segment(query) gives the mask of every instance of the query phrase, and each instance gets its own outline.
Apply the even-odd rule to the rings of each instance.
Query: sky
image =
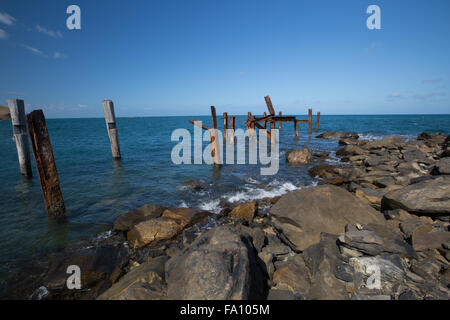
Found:
[[[212,104],[220,113],[245,114],[249,111],[259,115],[266,110],[264,96],[270,95],[276,111],[285,114],[305,114],[308,108],[327,114],[450,114],[450,0],[389,1],[373,0],[318,1],[284,0],[132,0],[69,0],[1,0],[0,8],[0,105],[7,105],[7,99],[18,98],[25,100],[27,112],[42,108],[48,118],[104,117],[100,102],[106,98],[114,101],[117,116],[153,116],[208,115]],[[68,5],[77,4],[81,10],[81,30],[69,30],[66,25]],[[366,11],[369,5],[378,5],[381,11],[381,29],[367,29],[366,21],[370,15]]]

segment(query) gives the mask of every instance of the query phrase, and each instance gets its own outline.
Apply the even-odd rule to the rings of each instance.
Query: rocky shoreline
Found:
[[[287,161],[301,165],[313,162],[318,164],[307,171],[311,176],[320,178],[319,186],[297,190],[277,198],[267,198],[223,209],[219,214],[185,208],[170,208],[149,204],[121,216],[115,221],[112,233],[84,248],[69,248],[46,259],[33,262],[14,278],[5,289],[4,298],[35,299],[95,299],[104,300],[153,299],[372,299],[376,300],[450,299],[450,158],[449,137],[441,134],[422,133],[414,141],[404,141],[402,137],[390,137],[373,141],[359,140],[355,133],[327,132],[318,136],[325,139],[338,139],[342,147],[336,154],[344,163],[340,165],[326,164],[328,153],[311,154],[308,148],[286,152]],[[81,290],[69,290],[66,286],[68,265],[78,265],[81,270]]]

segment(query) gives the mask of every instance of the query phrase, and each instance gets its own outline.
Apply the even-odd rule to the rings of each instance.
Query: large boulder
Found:
[[[181,300],[241,300],[259,298],[263,298],[263,283],[262,272],[259,265],[256,261],[254,250],[249,240],[242,235],[237,230],[227,226],[220,226],[208,231],[195,240],[191,245],[169,260],[166,264],[166,279],[168,286],[168,299]]]
[[[329,131],[325,132],[316,136],[316,138],[329,139],[358,139],[359,137],[359,135],[357,133],[353,132],[340,132],[332,131]]]
[[[443,134],[441,133],[437,134],[424,132],[420,134],[419,134],[417,138],[417,140],[421,140],[428,144],[432,144],[430,145],[437,144],[443,144],[445,141],[447,137]]]
[[[434,179],[428,179],[424,181],[412,184],[400,189],[389,192],[383,196],[382,203],[381,201],[382,210],[403,209],[414,214],[435,216],[450,215],[450,176],[440,176]]]
[[[163,212],[166,208],[162,206],[151,204],[147,204],[133,211],[128,212],[118,217],[114,223],[114,230],[121,231],[127,231],[131,229],[135,225],[140,222],[150,219],[160,217]]]
[[[132,228],[127,234],[127,239],[131,246],[136,247],[142,247],[148,244],[154,244],[160,241],[170,239],[180,233],[183,229],[181,225],[174,220],[159,217],[161,218],[152,219],[139,223]]]
[[[310,151],[307,147],[302,148],[304,149],[299,149],[291,150],[287,151],[285,156],[288,163],[304,165],[310,163],[312,160],[312,155]]]
[[[138,266],[133,268],[116,283],[96,299],[101,300],[160,300],[166,298],[166,287],[164,281],[165,274],[164,269],[165,262],[167,261],[168,257],[164,256],[160,256]]]
[[[324,185],[313,188],[308,188],[292,192],[283,196],[270,210],[276,225],[298,250],[303,250],[311,245],[320,242],[320,233],[324,232],[337,235],[343,233],[347,224],[352,223],[366,224],[373,223],[384,224],[385,220],[382,214],[347,191],[339,187],[328,185]]]

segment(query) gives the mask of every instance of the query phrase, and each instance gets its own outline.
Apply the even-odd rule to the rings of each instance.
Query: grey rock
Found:
[[[149,219],[156,218],[161,216],[166,207],[161,206],[152,204],[147,204],[133,211],[124,214],[118,217],[114,223],[114,230],[121,231],[127,231],[133,228],[132,227],[140,222],[145,221]]]
[[[299,149],[291,150],[287,151],[285,155],[286,156],[286,160],[288,163],[295,164],[304,165],[310,163],[312,160],[312,155],[309,149],[310,148],[304,147],[303,149]]]
[[[358,139],[359,137],[359,135],[357,133],[353,132],[340,132],[332,131],[329,131],[325,132],[316,136],[316,138],[329,139]]]

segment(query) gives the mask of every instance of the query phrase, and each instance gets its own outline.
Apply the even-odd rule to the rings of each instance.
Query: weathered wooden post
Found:
[[[117,129],[113,102],[110,100],[103,100],[102,105],[105,116],[105,119],[111,146],[112,155],[114,159],[118,160],[122,158],[121,157],[120,148],[118,138],[118,133]]]
[[[223,126],[224,130],[223,135],[224,142],[228,141],[227,140],[227,136],[228,122],[228,116],[227,112],[224,112],[223,115]]]
[[[235,138],[235,118],[236,117],[232,116],[230,118],[230,130],[231,128],[230,136],[230,140],[229,140],[231,144],[234,144]]]
[[[299,123],[296,119],[294,122],[295,130],[295,137],[298,137],[299,135]]]
[[[279,124],[279,130],[283,129],[282,128],[282,120],[280,119]],[[281,118],[282,116],[282,112],[280,111],[279,113],[279,117]]]
[[[308,130],[310,136],[312,133],[312,109],[308,109]]]
[[[276,121],[272,120],[270,122],[270,138],[271,144],[272,144],[276,143],[275,126],[275,122]]]
[[[320,112],[317,112],[316,121],[316,126],[315,131],[318,132],[319,128]]]
[[[265,120],[263,121],[264,127],[266,130],[267,128],[267,120]],[[267,117],[267,113],[265,111],[264,113],[264,117]]]
[[[220,150],[218,138],[217,123],[216,110],[214,106],[211,106],[212,125],[212,129],[210,130],[211,142],[211,147],[212,147],[211,151],[211,155],[213,159],[213,165],[215,166],[219,166],[220,164],[220,153],[219,155]]]
[[[37,170],[46,209],[48,214],[55,217],[64,217],[65,213],[65,205],[59,183],[59,179],[55,163],[50,139],[47,128],[44,114],[42,110],[36,110],[27,115],[27,120],[29,133]]]
[[[13,131],[13,138],[16,144],[20,169],[22,175],[28,177],[32,177],[32,172],[28,139],[28,135],[27,131],[25,109],[23,100],[15,99],[9,99],[8,104],[10,111],[12,125]]]

